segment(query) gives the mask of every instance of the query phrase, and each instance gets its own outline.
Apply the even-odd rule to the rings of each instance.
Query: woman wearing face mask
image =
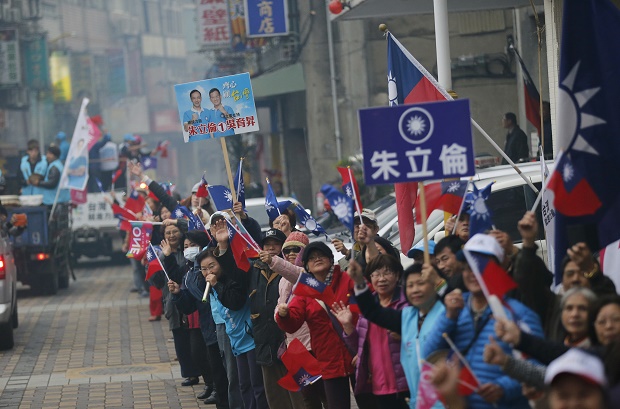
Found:
[[[206,355],[206,348],[200,330],[198,312],[188,315],[183,315],[172,301],[172,296],[169,291],[169,286],[165,286],[163,290],[165,316],[169,321],[169,326],[173,334],[175,348],[181,369],[181,375],[187,379],[181,385],[186,386],[192,386],[199,383],[199,376],[203,376],[207,386],[212,384],[207,366]],[[186,260],[184,256],[185,248],[197,247],[198,244],[184,237],[180,229],[175,224],[164,225],[164,237],[160,245],[164,258],[162,263],[170,279],[180,285],[186,273],[193,268],[195,262]],[[188,256],[191,256],[192,250],[188,250]]]

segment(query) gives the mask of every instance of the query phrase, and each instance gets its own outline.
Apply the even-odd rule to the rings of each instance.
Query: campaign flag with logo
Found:
[[[151,240],[153,229],[153,225],[148,222],[133,222],[131,225],[131,230],[129,242],[129,248],[126,257],[141,260],[146,252]]]
[[[208,189],[209,195],[213,201],[215,206],[218,211],[224,211],[222,210],[232,209],[233,205],[233,199],[232,194],[229,188],[225,186],[221,185],[208,185]]]
[[[278,201],[269,181],[267,179],[267,193],[265,199],[265,208],[270,220],[271,221],[275,220],[281,213]]]
[[[68,189],[81,191],[86,189],[87,183],[89,176],[89,163],[88,146],[96,131],[91,127],[97,127],[91,122],[89,124],[86,108],[89,102],[89,98],[83,98],[70,146],[58,186],[59,189]]]
[[[145,203],[145,198],[136,190],[132,190],[126,201],[124,205],[125,208],[135,213],[139,213],[143,210]]]
[[[458,214],[466,194],[468,181],[455,180],[457,181],[452,181],[432,183],[425,185],[426,204],[427,216],[436,209],[440,209],[452,214]],[[420,201],[417,200],[415,210],[416,218],[421,216]]]
[[[331,287],[320,281],[308,273],[301,273],[297,282],[293,288],[292,293],[299,296],[304,296],[318,299],[324,302],[328,307],[332,305],[335,299],[335,295]]]
[[[153,169],[157,169],[157,158],[152,156],[144,156],[141,161],[142,167],[144,170]]]
[[[287,369],[287,374],[277,382],[280,386],[288,390],[295,392],[300,390],[304,387],[312,384],[322,378],[321,371],[321,367],[317,359],[309,353],[300,340],[296,338],[290,342],[281,358],[283,363]]]
[[[196,197],[203,198],[205,198],[209,196],[208,189],[208,184],[205,178],[205,176],[203,173],[199,186],[198,185],[198,190],[196,193]]]
[[[537,129],[539,135],[541,135],[540,99],[540,95],[520,55],[515,47],[511,47],[515,54],[520,65],[522,73],[524,88],[524,90],[526,117],[531,124]]]
[[[235,176],[234,180],[235,188],[237,196],[237,200],[236,201],[241,203],[245,210],[245,186],[243,178],[243,167],[242,169],[243,162],[243,158],[241,158]]]
[[[415,401],[416,404],[415,409],[431,409],[439,399],[438,393],[432,383],[432,374],[433,366],[429,362],[423,361],[420,370],[420,377],[417,394]]]
[[[465,200],[465,206],[467,206],[467,212],[470,216],[469,228],[471,237],[478,233],[484,233],[485,231],[493,228],[492,215],[490,209],[487,207],[486,202],[490,195],[493,182],[492,182],[481,190],[479,190],[474,183],[473,185],[473,192],[466,193]]]
[[[354,227],[354,205],[353,200],[329,184],[325,184],[321,187],[321,191],[329,202],[332,210],[342,224],[348,228],[353,235]]]
[[[352,199],[357,202],[357,209],[363,209],[359,188],[357,181],[350,167],[337,167],[337,169],[340,174],[342,178],[342,189],[345,194]]]
[[[288,209],[292,210],[295,212],[297,219],[297,223],[305,227],[309,231],[313,233],[317,236],[324,235],[328,235],[323,228],[305,208],[301,204],[288,201],[288,205]]]
[[[620,43],[614,39],[620,38],[620,9],[609,0],[564,1],[562,37],[560,51],[560,69],[558,89],[558,132],[554,133],[558,146],[565,151],[560,159],[556,159],[556,166],[549,180],[549,189],[553,192],[556,211],[555,224],[555,237],[556,267],[568,246],[567,230],[577,225],[595,226],[598,234],[598,246],[604,247],[620,239],[620,185],[617,180],[620,170],[620,140],[617,133],[620,128],[620,79],[616,67],[620,66]]]
[[[544,160],[544,155],[541,151],[540,156],[542,183],[543,188],[542,192],[541,211],[545,235],[548,239],[546,240],[547,258],[549,269],[550,271],[555,272],[555,251],[554,247],[555,227],[554,219],[556,214],[553,197],[546,185],[546,181],[548,180],[550,173],[546,163]]]

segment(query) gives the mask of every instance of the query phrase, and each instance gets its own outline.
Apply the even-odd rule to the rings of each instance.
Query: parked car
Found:
[[[14,345],[14,339],[13,330],[18,327],[17,284],[17,273],[12,249],[12,245],[9,239],[8,234],[0,229],[0,350],[12,349]]]
[[[269,218],[265,209],[265,197],[261,197],[257,198],[246,199],[245,203],[246,207],[247,214],[258,222],[263,232],[269,230]],[[288,200],[292,202],[299,202],[293,198],[289,197],[278,197],[278,201],[281,202]]]

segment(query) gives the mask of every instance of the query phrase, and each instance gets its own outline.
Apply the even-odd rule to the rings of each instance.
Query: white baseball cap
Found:
[[[550,363],[545,373],[544,384],[551,384],[558,375],[563,374],[573,374],[593,384],[603,387],[605,387],[607,384],[603,363],[599,358],[578,348],[571,348],[565,353]]]
[[[504,258],[504,251],[497,240],[491,236],[486,234],[478,233],[469,239],[465,245],[464,245],[463,249],[468,251],[494,256],[500,261],[498,262],[503,262]]]
[[[231,222],[231,218],[229,214],[223,211],[215,211],[210,217],[209,223],[210,225],[214,224],[214,219],[221,218],[223,218],[229,222]]]

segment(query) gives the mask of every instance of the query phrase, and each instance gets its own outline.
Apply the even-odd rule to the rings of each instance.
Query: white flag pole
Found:
[[[354,200],[359,217],[361,225],[363,225],[362,212],[357,195],[356,188],[355,190],[355,185],[353,182],[352,174],[350,166],[347,166],[349,177],[349,183],[351,184],[353,197],[354,197]]]

